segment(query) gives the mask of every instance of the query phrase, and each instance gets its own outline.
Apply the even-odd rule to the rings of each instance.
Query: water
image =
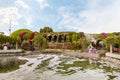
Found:
[[[31,55],[23,57],[20,57],[22,56],[15,58],[22,61],[26,61],[25,63],[19,64],[19,69],[18,67],[14,69],[10,70],[7,70],[7,72],[1,72],[0,75],[0,80],[120,80],[120,70],[114,65],[110,63],[102,61],[96,61],[98,62],[88,59],[76,57],[73,57],[61,55],[43,54],[39,54],[41,55]],[[14,66],[10,66],[11,68],[14,68]],[[16,59],[15,61],[17,62]],[[10,61],[9,59],[8,61]]]

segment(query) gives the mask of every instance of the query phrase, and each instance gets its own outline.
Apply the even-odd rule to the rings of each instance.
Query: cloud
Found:
[[[24,28],[30,28],[32,25],[33,19],[31,13],[30,15],[31,11],[30,11],[32,7],[30,6],[22,0],[17,0],[16,2],[15,0],[15,5],[19,10],[21,13],[22,17],[23,21],[22,19],[23,23],[21,24],[25,24],[21,26],[24,26]],[[22,6],[22,10],[21,8]],[[25,21],[25,22],[24,23],[24,21]]]
[[[92,31],[97,33],[97,32],[101,33],[99,32],[116,32],[120,31],[120,27],[119,29],[120,23],[119,24],[120,18],[120,14],[119,16],[120,12],[120,2],[119,0],[115,1],[109,1],[111,2],[107,1],[106,3],[107,4],[103,6],[99,3],[101,3],[100,0],[98,0],[98,3],[97,1],[95,5],[92,5],[96,7],[94,8],[93,6],[93,8],[88,6],[86,10],[85,10],[81,13],[80,14],[81,17],[85,17],[86,19],[83,21],[87,23],[83,24],[83,26],[87,26],[89,30],[90,29]],[[93,1],[94,3],[94,0]]]
[[[58,22],[58,27],[61,29],[65,28],[63,29],[66,31],[74,31],[72,30],[76,31],[80,31],[81,30],[82,32],[83,28],[80,28],[80,25],[84,22],[80,22],[85,18],[81,18],[78,13],[76,13],[72,12],[69,8],[68,10],[68,7],[62,7],[64,6],[60,7],[58,11],[60,16],[61,16],[61,19],[59,23]]]
[[[15,7],[11,7],[7,8],[0,8],[0,25],[1,29],[0,27],[0,32],[5,32],[8,36],[9,32],[10,25],[10,21],[11,19],[11,24],[12,28],[16,26],[18,26],[18,21],[21,17],[21,15],[19,13],[17,8]]]
[[[21,8],[21,7],[25,9],[29,9],[30,7],[22,0],[16,0],[15,3],[16,6]]]
[[[85,9],[81,11],[79,11],[76,13],[72,12],[69,7],[63,7],[59,8],[59,15],[60,15],[62,19],[61,20],[58,24],[58,27],[65,28],[68,30],[81,31],[88,33],[93,33],[110,32],[120,32],[120,21],[119,23],[120,19],[120,0],[113,1],[111,0],[106,0],[108,1],[104,3],[104,1],[102,0],[90,0],[92,1],[87,0],[87,3],[89,4],[86,4]]]
[[[28,14],[28,15],[23,18],[25,18],[26,26],[29,28],[34,27],[32,26],[33,24],[33,20],[31,16],[31,15]]]
[[[41,10],[47,7],[49,7],[49,5],[46,0],[37,0],[38,4],[39,2],[40,8]]]
[[[1,21],[0,26],[3,28],[0,28],[0,32],[3,32],[4,31],[6,35],[9,35],[10,21],[11,19],[11,32],[12,32],[23,27],[24,28],[30,28],[32,25],[31,26],[32,22],[32,18],[30,12],[30,7],[22,0],[16,0],[16,1],[12,3],[14,4],[13,7],[4,7],[2,8],[1,6],[0,11],[0,23]]]

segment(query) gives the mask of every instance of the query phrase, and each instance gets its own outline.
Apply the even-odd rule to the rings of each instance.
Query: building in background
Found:
[[[2,35],[6,34],[4,32],[0,32],[0,34],[4,34]]]

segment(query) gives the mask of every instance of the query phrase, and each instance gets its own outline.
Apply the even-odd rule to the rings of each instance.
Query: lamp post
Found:
[[[10,24],[9,27],[10,25],[9,30],[9,36],[11,34],[11,30],[12,24],[12,11],[14,10],[10,9],[9,14],[10,12],[9,17],[10,15],[9,20],[10,20],[9,23]]]
[[[12,20],[10,16],[10,25],[9,32],[9,36],[11,33],[11,29],[12,23],[11,25]]]

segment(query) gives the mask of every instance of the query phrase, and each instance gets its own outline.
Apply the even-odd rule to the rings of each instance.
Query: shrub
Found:
[[[34,37],[33,41],[34,45],[35,46],[39,49],[41,50],[47,48],[47,41],[46,40],[42,35],[38,34]]]
[[[33,51],[34,50],[34,46],[29,43],[31,42],[27,41],[23,41],[21,45],[21,48],[25,50],[29,50]]]

